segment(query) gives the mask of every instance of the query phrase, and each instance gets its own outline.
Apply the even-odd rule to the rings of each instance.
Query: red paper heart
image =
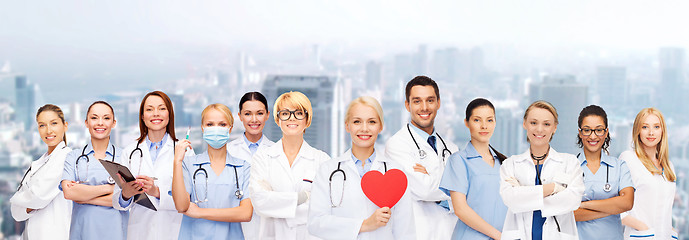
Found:
[[[396,169],[392,169],[387,171],[384,175],[381,172],[374,170],[368,172],[361,178],[361,186],[364,193],[371,201],[379,207],[388,207],[392,208],[401,198],[405,192],[407,187],[407,176],[400,170]]]

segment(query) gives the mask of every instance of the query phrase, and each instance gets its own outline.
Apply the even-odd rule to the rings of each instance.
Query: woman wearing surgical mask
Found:
[[[47,152],[31,164],[20,183],[17,191],[10,200],[12,217],[17,221],[26,221],[25,229],[22,235],[22,239],[68,239],[71,213],[72,209],[72,203],[64,198],[63,193],[56,187],[61,179],[66,156],[71,150],[66,144],[66,133],[68,126],[62,111],[58,106],[48,104],[38,109],[36,117],[38,131],[42,140],[47,146]]]
[[[345,114],[345,127],[351,138],[352,142],[351,149],[338,158],[329,160],[321,165],[315,179],[311,197],[308,224],[310,233],[324,239],[416,239],[410,195],[405,195],[392,207],[379,207],[366,197],[361,186],[361,179],[366,172],[374,170],[384,173],[390,169],[401,169],[397,163],[389,160],[374,148],[378,135],[383,130],[383,111],[378,101],[371,97],[366,96],[357,98],[350,103]]]
[[[584,189],[582,177],[582,171],[575,156],[571,154],[557,152],[549,145],[557,128],[558,121],[556,109],[549,103],[545,101],[535,101],[525,111],[523,124],[529,144],[529,149],[523,154],[511,156],[503,162],[500,171],[501,180],[500,185],[500,194],[508,210],[502,232],[501,239],[541,240],[562,239],[579,239],[573,211],[579,207]]]
[[[673,164],[669,159],[668,151],[669,147],[667,126],[661,112],[654,108],[645,108],[639,112],[635,119],[632,130],[633,150],[625,151],[619,157],[627,163],[636,190],[634,194],[634,203],[631,210],[621,215],[622,222],[625,226],[625,239],[677,239],[678,235],[672,226],[672,208],[676,192],[676,177]]]
[[[245,131],[243,135],[239,138],[230,142],[228,151],[234,157],[250,162],[253,156],[256,152],[271,146],[275,144],[262,133],[266,122],[269,119],[270,113],[267,106],[267,101],[264,95],[259,92],[248,92],[240,99],[238,117],[243,124]],[[242,223],[242,227],[245,239],[251,240],[258,239],[260,223],[260,216],[253,213],[251,222]]]
[[[248,185],[250,166],[246,161],[228,155],[227,144],[232,127],[233,119],[232,114],[227,106],[218,103],[207,106],[202,113],[202,121],[203,139],[208,144],[207,152],[198,155],[185,157],[185,152],[192,146],[189,140],[182,140],[176,145],[173,170],[172,195],[177,212],[184,213],[178,239],[244,239],[240,223],[250,221],[253,209],[249,195]]]
[[[607,154],[607,149],[610,141],[607,114],[600,106],[591,105],[582,109],[578,119],[579,133],[577,137],[577,142],[582,151],[577,156],[584,174],[584,182],[586,189],[583,196],[580,208],[574,211],[579,235],[581,239],[600,239],[623,240],[623,227],[620,221],[620,213],[630,210],[633,204],[634,196],[634,189],[629,169],[625,162]]]
[[[282,129],[282,138],[272,146],[255,154],[252,161],[251,180],[250,187],[252,194],[252,201],[257,213],[261,215],[259,239],[282,239],[291,240],[314,239],[307,231],[307,215],[312,184],[319,165],[330,158],[327,154],[310,146],[304,139],[304,133],[311,123],[313,115],[311,104],[308,98],[300,92],[288,92],[279,96],[275,102],[273,110],[276,123]]]

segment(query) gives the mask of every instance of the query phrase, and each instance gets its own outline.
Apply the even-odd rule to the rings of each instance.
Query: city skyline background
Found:
[[[159,89],[170,95],[175,106],[176,127],[181,135],[191,125],[194,148],[202,151],[200,112],[206,105],[216,102],[227,104],[236,115],[238,99],[247,91],[261,91],[268,99],[270,108],[277,95],[287,91],[300,91],[309,96],[314,106],[314,123],[305,138],[309,144],[337,157],[351,144],[343,125],[344,111],[349,101],[360,96],[374,96],[384,107],[385,125],[378,142],[380,146],[409,120],[409,114],[404,108],[404,84],[416,75],[428,75],[441,86],[441,105],[435,126],[444,139],[463,148],[470,135],[463,123],[466,104],[477,96],[487,98],[496,105],[497,125],[491,144],[508,156],[526,151],[527,146],[522,125],[523,110],[534,100],[545,99],[558,109],[560,124],[551,145],[560,152],[578,153],[575,143],[577,116],[582,107],[592,104],[601,105],[608,113],[611,136],[610,154],[614,156],[631,147],[631,125],[637,112],[646,107],[658,107],[665,115],[668,126],[671,159],[679,173],[674,222],[684,239],[689,231],[687,186],[689,133],[689,115],[684,104],[689,101],[689,71],[686,51],[689,47],[689,31],[682,31],[689,17],[684,10],[689,8],[689,2],[595,1],[454,1],[426,3],[406,1],[367,1],[323,2],[312,0],[293,2],[269,1],[205,1],[201,3],[152,1],[94,2],[17,2],[0,0],[0,22],[6,23],[0,29],[0,183],[1,230],[5,236],[12,236],[22,229],[8,214],[8,200],[29,163],[46,151],[35,128],[35,109],[48,102],[62,107],[70,124],[67,138],[73,148],[87,143],[88,132],[83,126],[85,108],[95,100],[106,100],[114,106],[118,123],[112,138],[122,148],[138,136],[137,117],[140,100],[146,92]],[[279,140],[280,133],[271,116],[263,132],[273,141]],[[236,118],[231,138],[240,137],[244,128]]]

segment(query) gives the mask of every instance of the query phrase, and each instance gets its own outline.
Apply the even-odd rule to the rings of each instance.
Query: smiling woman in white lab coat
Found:
[[[166,94],[160,91],[154,91],[145,95],[140,105],[139,120],[140,137],[135,142],[130,144],[124,150],[124,163],[137,178],[136,182],[143,185],[142,191],[148,195],[157,211],[132,203],[132,194],[141,193],[132,189],[121,190],[117,187],[113,195],[113,208],[125,210],[130,208],[127,239],[177,239],[183,214],[177,213],[171,195],[167,193],[171,190],[174,152],[174,145],[177,140],[174,127],[174,112],[172,102]],[[124,186],[131,188],[132,184]]]
[[[361,179],[366,172],[374,170],[384,173],[390,169],[400,169],[397,164],[387,160],[383,154],[377,152],[374,147],[378,135],[383,128],[383,111],[378,101],[371,97],[359,97],[351,102],[347,109],[345,116],[345,126],[352,140],[352,148],[338,158],[330,160],[321,165],[314,181],[311,198],[308,222],[309,233],[324,239],[415,239],[414,221],[409,194],[405,194],[395,206],[379,208],[364,195],[361,186]]]
[[[667,127],[660,111],[654,108],[647,108],[640,111],[636,117],[633,125],[632,134],[634,149],[622,153],[619,158],[626,162],[629,168],[636,191],[634,195],[634,203],[632,209],[622,215],[622,222],[625,226],[625,239],[677,239],[678,235],[672,226],[672,206],[675,198],[676,188],[676,177],[673,164],[669,161],[668,151],[669,145]]]
[[[56,187],[60,182],[66,156],[71,150],[66,144],[66,133],[68,126],[62,111],[58,106],[47,104],[38,109],[36,118],[39,134],[41,138],[48,148],[47,152],[31,164],[20,183],[17,191],[10,200],[12,217],[18,222],[25,221],[25,229],[22,235],[22,239],[68,239],[71,213],[72,209],[72,203],[64,198],[63,193]]]
[[[239,106],[239,111],[237,114],[244,127],[245,131],[241,137],[229,143],[228,152],[234,157],[241,159],[250,163],[254,154],[259,150],[272,146],[274,143],[264,135],[262,131],[270,115],[267,105],[267,101],[264,95],[259,92],[248,92],[240,99]],[[242,222],[242,227],[245,239],[252,240],[258,239],[260,220],[260,216],[254,212],[251,222]]]
[[[549,103],[545,101],[536,101],[529,106],[525,112],[523,125],[531,147],[525,153],[513,156],[505,160],[500,170],[501,177],[500,194],[508,209],[502,234],[502,239],[520,239],[525,240],[578,239],[577,230],[573,212],[579,207],[584,189],[582,171],[575,156],[571,154],[559,153],[550,147],[550,141],[556,130],[558,122],[556,109]]]
[[[215,103],[208,106],[202,111],[202,122],[203,138],[207,145],[207,151],[201,154],[193,156],[184,156],[191,143],[186,139],[182,140],[176,145],[173,171],[172,194],[176,209],[184,215],[181,226],[178,239],[184,240],[193,239],[212,239],[217,240],[244,239],[240,223],[249,221],[253,212],[248,185],[250,167],[248,162],[230,156],[227,152],[227,144],[232,127],[233,119],[232,114],[228,107],[222,104]]]
[[[331,159],[327,154],[310,146],[304,139],[305,130],[310,126],[313,115],[310,101],[305,95],[299,92],[288,92],[279,96],[275,102],[273,110],[276,123],[281,128],[283,135],[281,139],[272,146],[255,154],[252,161],[250,188],[252,192],[252,200],[255,210],[261,217],[259,239],[312,239],[316,237],[309,235],[306,225],[309,201],[312,186],[318,167],[325,161]]]

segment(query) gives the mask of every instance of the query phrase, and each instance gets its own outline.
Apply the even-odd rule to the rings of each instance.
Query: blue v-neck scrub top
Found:
[[[197,200],[196,195],[201,200],[208,199],[208,201],[196,204],[201,208],[231,208],[239,206],[241,200],[248,199],[250,195],[248,187],[249,186],[250,166],[248,162],[231,156],[227,153],[225,167],[220,175],[216,175],[210,164],[210,159],[207,152],[203,152],[205,153],[193,156],[189,156],[184,159],[183,172],[186,190],[190,195],[190,199],[192,203]],[[179,239],[211,239],[215,240],[236,239],[244,239],[240,222],[222,222],[190,217],[185,215],[182,220],[179,236]],[[239,182],[239,187],[243,192],[243,196],[239,200],[235,194],[237,187],[237,179]],[[206,192],[206,177],[203,171],[197,171],[200,167],[205,169],[208,174],[208,189]],[[193,184],[193,175],[196,171],[196,184]],[[235,166],[237,171],[237,175],[235,175]]]
[[[449,158],[440,183],[439,188],[449,196],[451,191],[460,192],[466,195],[467,204],[483,219],[498,230],[502,231],[507,209],[502,200],[499,193],[500,185],[500,169],[501,165],[495,153],[491,150],[492,155],[495,160],[494,166],[488,165],[470,142],[469,142],[463,150],[451,155]],[[452,237],[452,239],[476,239],[478,240],[491,238],[473,229],[460,220],[456,224]]]

